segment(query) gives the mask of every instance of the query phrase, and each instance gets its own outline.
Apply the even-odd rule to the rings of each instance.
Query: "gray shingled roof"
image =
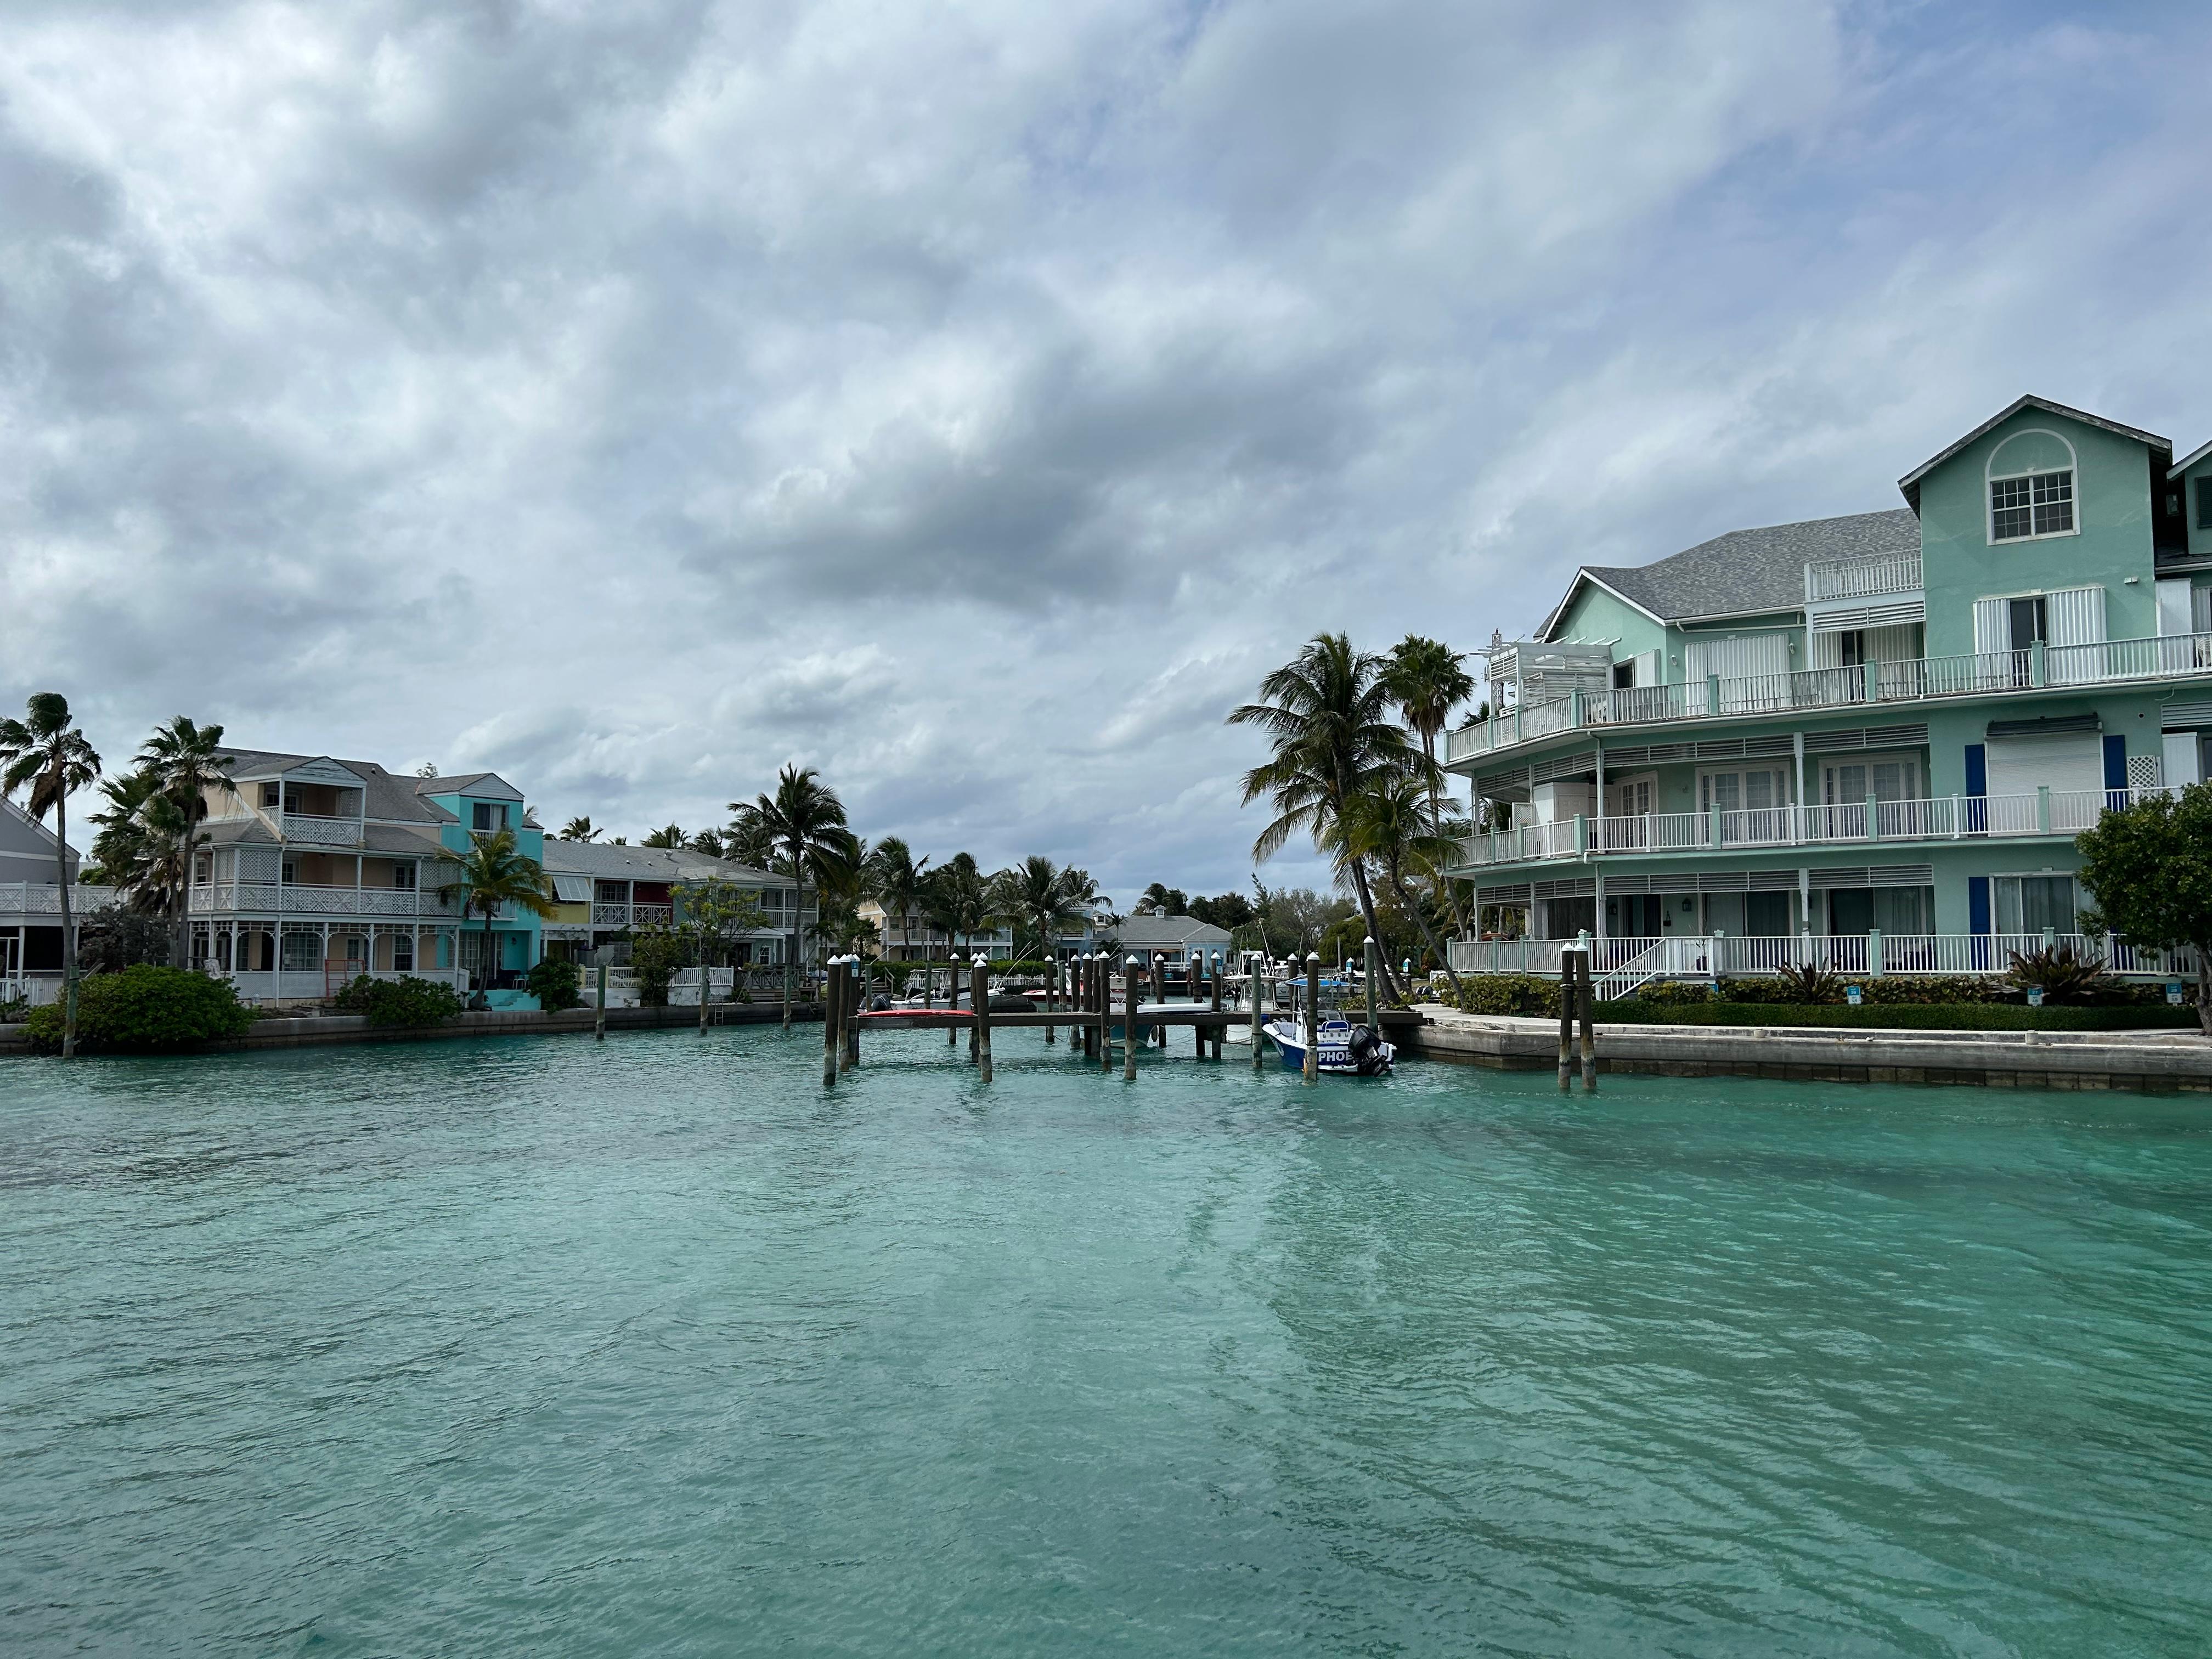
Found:
[[[1231,943],[1231,933],[1187,915],[1129,915],[1111,930],[1124,951],[1164,951],[1196,945],[1225,947]]]
[[[448,775],[435,775],[415,780],[412,786],[418,794],[461,793],[488,799],[509,799],[520,802],[525,799],[520,792],[495,772],[484,771]],[[483,787],[487,781],[498,786],[496,790]]]
[[[787,879],[730,860],[717,860],[689,849],[665,849],[607,843],[562,841],[550,837],[544,842],[544,866],[548,872],[577,873],[611,879],[656,881],[700,880],[714,877],[746,885],[789,886]]]
[[[1537,635],[1547,641],[1584,577],[1595,580],[1656,617],[1668,622],[1802,608],[1804,601],[1803,568],[1808,562],[1919,550],[1919,530],[1916,516],[1906,508],[1883,511],[1731,532],[1642,567],[1584,567]]]

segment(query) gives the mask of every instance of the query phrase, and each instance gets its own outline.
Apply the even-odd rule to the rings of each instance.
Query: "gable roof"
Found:
[[[2030,408],[2072,420],[2142,443],[2170,465],[2172,455],[2171,441],[2156,434],[2031,394],[2027,393],[1899,479],[1899,487],[1913,514],[1919,512],[1919,486],[1924,477],[2017,413]]]
[[[1802,609],[1804,599],[1803,566],[1809,562],[1919,550],[1917,520],[1905,509],[1887,510],[1731,532],[1641,567],[1583,567],[1561,601],[1537,631],[1537,639],[1548,642],[1585,580],[1611,592],[1656,620],[1668,623]]]
[[[446,794],[464,794],[482,799],[523,801],[522,793],[494,772],[482,772],[442,776],[434,775],[417,780],[415,786],[417,793],[426,795]]]
[[[2166,475],[2169,480],[2177,478],[2209,455],[2212,455],[2212,441],[2208,441],[2205,444],[2173,465]]]
[[[1231,933],[1189,915],[1129,915],[1111,929],[1123,950],[1162,951],[1195,945],[1226,946],[1231,943]]]
[[[454,816],[435,803],[418,797],[412,787],[418,780],[392,775],[375,763],[329,757],[303,756],[276,751],[249,750],[225,746],[221,752],[234,760],[233,774],[242,781],[277,774],[316,759],[331,760],[360,777],[364,787],[364,817],[373,820],[439,824],[456,822]]]

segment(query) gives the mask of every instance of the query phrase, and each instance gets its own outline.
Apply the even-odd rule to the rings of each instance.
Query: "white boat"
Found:
[[[1336,1075],[1371,1076],[1389,1074],[1395,1060],[1395,1047],[1366,1025],[1354,1025],[1340,1018],[1322,1021],[1318,1029],[1318,1071]],[[1303,1073],[1305,1057],[1304,1031],[1289,1014],[1279,1014],[1264,1026],[1265,1034],[1277,1046],[1285,1070]]]

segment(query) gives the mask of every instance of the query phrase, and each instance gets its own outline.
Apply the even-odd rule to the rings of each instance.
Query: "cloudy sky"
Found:
[[[506,773],[553,823],[580,811],[623,833],[717,821],[791,759],[820,767],[866,832],[1001,862],[1033,850],[1085,864],[1124,895],[1152,878],[1208,892],[1246,882],[1257,814],[1237,805],[1256,741],[1221,716],[1320,629],[1380,648],[1413,629],[1468,647],[1529,627],[1578,562],[1640,562],[1734,527],[1895,506],[1897,476],[2029,389],[2197,444],[2212,433],[2212,128],[2203,120],[2212,13],[2200,4],[1485,3],[1321,0],[314,0],[302,4],[9,0],[0,5],[0,704],[60,688],[112,760],[159,718],[185,711],[253,745]]]

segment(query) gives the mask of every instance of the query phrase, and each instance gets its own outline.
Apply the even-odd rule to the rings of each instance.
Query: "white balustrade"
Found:
[[[1707,683],[1607,690],[1522,707],[1444,734],[1443,759],[1449,765],[1542,738],[1577,730],[1891,703],[2070,686],[2203,677],[2212,673],[2212,634],[2194,634],[1884,662],[1876,666],[1871,698],[1864,666],[1718,679],[1717,708]]]
[[[1811,562],[1804,567],[1806,599],[1809,602],[1914,592],[1923,588],[1923,564],[1919,553],[1913,551]]]
[[[359,818],[342,818],[287,812],[280,815],[280,831],[285,842],[316,845],[351,847],[362,844],[364,825]]]
[[[61,908],[60,888],[53,883],[0,883],[0,915],[59,915]],[[107,886],[77,884],[70,887],[70,907],[73,917],[87,915],[112,908],[119,900],[118,890]]]
[[[1839,975],[1864,976],[1870,972],[1873,935],[1682,935],[1589,939],[1593,973],[1607,980],[1605,995],[1627,994],[1634,984],[1652,977],[1765,977],[1786,967],[1822,966]],[[2014,956],[2028,956],[2045,947],[2044,934],[1886,934],[1881,936],[1881,971],[1884,976],[2002,975],[2010,972]],[[2075,933],[2052,935],[2052,943],[2118,975],[2190,980],[2197,972],[2196,953],[2187,947],[2169,951],[2132,945],[2120,939]],[[1566,940],[1453,940],[1448,947],[1455,970],[1463,975],[1536,974],[1556,977],[1561,952],[1576,943]]]

